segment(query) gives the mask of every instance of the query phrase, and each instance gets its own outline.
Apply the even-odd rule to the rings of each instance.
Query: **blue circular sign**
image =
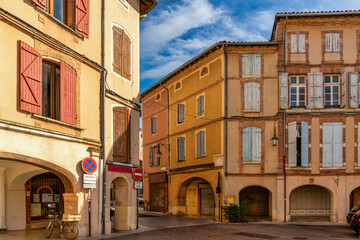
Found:
[[[88,157],[82,160],[82,168],[84,172],[91,174],[95,172],[97,168],[97,164],[95,160],[89,157]]]

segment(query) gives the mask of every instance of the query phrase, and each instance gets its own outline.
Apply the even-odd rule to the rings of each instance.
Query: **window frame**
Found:
[[[54,2],[57,0],[46,0],[47,2],[47,7],[46,12],[60,22],[68,26],[69,19],[68,18],[68,9],[69,3],[68,5],[68,0],[63,0],[63,21],[62,21],[55,17],[54,12]]]
[[[202,130],[198,130],[195,134],[195,149],[196,149],[195,153],[195,157],[198,158],[206,157],[206,130],[204,129],[200,129]],[[199,143],[197,138],[200,133],[200,140],[201,142]],[[199,155],[198,148],[198,144],[203,144],[199,146],[200,151],[200,153]],[[203,136],[203,141],[201,141],[201,136]]]
[[[243,86],[244,90],[244,111],[260,111],[261,107],[261,84],[257,82],[245,82]],[[246,96],[246,88],[250,88],[250,94],[252,97],[250,101],[251,103],[251,107],[249,108],[247,107],[246,100],[248,96]],[[255,97],[256,97],[255,94],[254,90],[255,88],[258,89],[258,93],[259,93],[257,97],[258,97],[258,108],[257,105],[254,103],[256,102]],[[253,85],[255,86],[252,86]]]
[[[157,116],[153,116],[152,118],[151,116],[151,132],[152,134],[156,134],[157,132]]]
[[[50,65],[51,69],[50,96],[50,116],[48,116],[44,115],[44,82],[45,84],[44,77],[43,79],[44,75],[42,77],[42,112],[41,116],[50,118],[56,120],[61,121],[61,108],[60,103],[61,105],[61,99],[60,86],[61,78],[60,63],[57,63],[53,61],[51,61],[43,57],[42,62],[42,69],[43,71],[44,63]],[[57,90],[56,83],[56,70],[60,71],[59,72],[59,85]],[[56,99],[56,95],[58,91],[58,95],[59,93],[58,99]]]
[[[306,34],[302,33],[294,33],[290,35],[290,53],[292,54],[296,53],[300,53],[301,54],[306,53]],[[303,49],[305,50],[301,51],[300,50],[301,48],[299,46],[299,36],[302,35],[303,35],[304,39],[304,43],[302,44],[304,44]],[[293,47],[292,45],[292,41],[291,41],[293,36],[295,37],[296,35],[296,51],[292,51]]]
[[[177,104],[177,124],[181,124],[185,122],[185,103],[181,103]],[[180,110],[179,108],[181,104],[183,107],[182,118],[182,122],[180,119]]]
[[[341,51],[341,33],[335,32],[326,32],[324,35],[325,41],[324,48],[324,52],[327,53],[340,53]],[[335,34],[338,38],[338,42],[337,40],[338,46],[338,51],[335,51],[334,45],[335,37],[334,39]],[[327,49],[326,46],[326,40],[327,36],[329,36],[331,44],[331,45],[330,49]]]
[[[306,76],[300,75],[297,75],[293,76],[289,76],[289,104],[290,108],[306,108],[307,104],[306,97],[307,99],[307,95],[306,93],[307,89],[307,85]],[[295,104],[297,105],[293,106],[292,107],[292,103],[295,101],[292,101],[292,97],[293,93],[292,92],[292,88],[297,90],[296,91],[295,95],[296,97]],[[304,88],[304,94],[303,92],[304,97],[304,101],[300,101],[300,88]],[[300,83],[300,78],[304,78],[304,83]],[[292,78],[294,78],[296,79],[296,83],[292,83]],[[304,105],[300,105],[300,102],[304,102]]]
[[[263,131],[262,130],[260,127],[253,126],[250,126],[242,128],[242,140],[241,138],[242,144],[242,162],[245,163],[258,163],[262,162],[262,155],[263,151],[262,146]],[[250,160],[244,160],[244,153],[246,152],[244,138],[244,131],[247,129],[251,129],[251,133],[253,134],[256,133],[257,130],[260,130],[260,160],[255,160],[255,157],[253,153],[254,149],[255,142],[253,137],[252,135],[250,144],[251,152],[250,150],[251,155]]]
[[[242,65],[241,73],[242,77],[261,77],[262,75],[262,61],[263,57],[261,53],[243,53],[241,57],[241,61]],[[259,69],[256,68],[256,61],[257,57],[260,57]],[[245,67],[244,64],[244,58],[246,58],[246,62],[248,62],[250,56],[251,56],[251,60]],[[249,74],[246,74],[247,70],[246,69],[247,66],[249,66]],[[256,74],[257,70],[260,73]],[[255,64],[255,68],[254,66]]]
[[[205,116],[205,94],[200,94],[202,95],[198,95],[196,99],[196,117],[199,118]],[[203,110],[202,112],[199,112],[199,102],[200,98],[203,98],[202,106]]]
[[[177,161],[180,162],[186,161],[186,140],[185,136],[179,136],[175,139],[177,139]],[[179,140],[182,139],[183,139],[183,151],[184,159],[180,159],[180,155]]]
[[[324,75],[323,82],[324,86],[323,93],[324,108],[339,108],[341,105],[341,76],[338,74],[327,74],[329,75]],[[330,94],[331,99],[330,102],[332,104],[328,105],[326,103],[330,101],[327,101],[325,95],[329,93],[326,93],[326,88],[329,87],[330,87]],[[332,98],[334,98],[334,87],[338,87],[338,92],[336,93],[338,96],[338,105],[337,103],[335,106],[334,101],[337,101]],[[330,77],[331,80],[330,83],[326,83],[325,81],[326,77]],[[338,77],[338,82],[336,83],[333,82],[333,79],[335,76]]]

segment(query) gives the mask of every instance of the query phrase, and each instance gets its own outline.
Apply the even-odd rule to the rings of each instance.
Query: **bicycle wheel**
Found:
[[[51,220],[45,230],[45,236],[46,238],[50,238],[51,235],[53,231],[54,225],[53,227],[53,223]]]
[[[64,237],[69,240],[73,240],[73,239],[77,238],[79,232],[78,225],[74,222],[65,222],[63,226],[63,229]]]

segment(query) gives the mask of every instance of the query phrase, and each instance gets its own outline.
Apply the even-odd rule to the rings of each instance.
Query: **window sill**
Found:
[[[354,166],[355,171],[356,170],[360,170],[360,166]]]
[[[203,156],[198,156],[194,157],[197,159],[204,158],[207,156],[205,155]]]
[[[84,131],[84,129],[67,123],[57,120],[50,118],[35,114],[31,114],[31,117],[35,119],[41,120],[43,121],[52,123],[66,127],[71,128],[78,131]]]
[[[313,169],[310,167],[301,167],[297,166],[295,167],[287,167],[284,169],[289,170],[304,171],[309,171]]]
[[[345,167],[320,167],[319,169],[320,171],[333,170],[344,170],[347,168]]]
[[[242,161],[243,164],[251,164],[249,165],[254,164],[260,164],[263,162],[259,161]]]
[[[59,26],[63,28],[70,33],[75,36],[83,40],[84,38],[83,36],[75,31],[71,28],[60,21],[39,7],[37,6],[35,7],[37,11],[43,14],[52,21],[59,25]]]
[[[289,52],[292,54],[306,54],[306,52]]]
[[[258,109],[244,109],[243,112],[246,113],[260,113],[260,110]]]

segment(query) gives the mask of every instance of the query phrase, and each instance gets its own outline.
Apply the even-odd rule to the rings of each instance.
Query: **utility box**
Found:
[[[80,214],[79,199],[79,198],[78,194],[74,193],[65,193],[63,194],[64,200],[64,215],[76,215]]]

